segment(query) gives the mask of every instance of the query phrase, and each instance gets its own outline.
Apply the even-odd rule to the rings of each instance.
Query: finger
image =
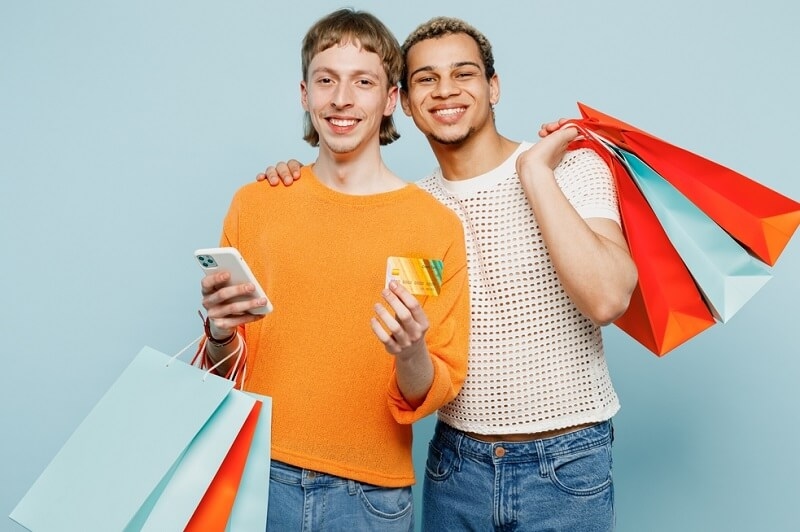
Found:
[[[428,324],[427,317],[418,299],[400,284],[396,280],[389,283],[389,289],[402,305],[402,309],[394,308],[399,318],[412,320],[422,328],[427,330]]]
[[[411,315],[409,309],[400,297],[400,295],[392,289],[393,285],[398,292],[406,291],[400,284],[395,281],[389,283],[389,287],[382,290],[381,295],[385,301],[394,312],[398,320],[407,321]]]
[[[254,298],[245,300],[229,302],[225,303],[206,305],[204,300],[204,305],[209,319],[222,320],[240,319],[244,317],[248,318],[246,322],[254,321],[254,319],[248,319],[253,316],[258,317],[263,316],[263,314],[252,314],[250,311],[266,305],[266,299],[260,298]],[[230,322],[225,320],[226,326],[230,326]]]
[[[276,173],[279,178],[285,186],[290,186],[294,182],[295,178],[293,172],[290,168],[288,163],[282,161],[276,164]]]
[[[201,280],[201,291],[204,296],[209,295],[225,285],[229,281],[230,277],[229,272],[224,271],[222,272],[218,272],[214,274],[204,276]]]
[[[257,182],[263,181],[266,180],[267,176],[263,173],[259,173],[256,177]]]
[[[374,333],[378,338],[381,342],[385,343],[389,342],[393,340],[390,333],[385,329],[381,321],[376,317],[372,317],[370,321],[370,325]]]
[[[384,327],[391,335],[393,339],[400,347],[407,346],[417,337],[416,332],[418,328],[415,323],[409,321],[408,317],[404,318],[394,315],[381,304],[376,304],[374,307],[377,317],[383,323]],[[404,308],[407,317],[409,312]]]
[[[553,133],[553,135],[558,135],[559,140],[566,144],[572,141],[578,136],[580,132],[574,124],[567,124],[556,132]]]
[[[370,323],[371,328],[376,336],[384,345],[387,351],[392,354],[398,354],[401,350],[399,346],[392,336],[385,330],[378,318],[372,317]]]
[[[295,179],[299,179],[301,174],[302,163],[294,159],[290,159],[287,163],[287,165],[291,171]]]
[[[279,174],[274,166],[269,166],[264,172],[266,180],[268,181],[271,186],[275,186],[281,183]]]
[[[214,327],[223,330],[235,330],[237,327],[263,319],[266,316],[262,314],[252,314],[246,313],[246,314],[226,316],[228,317],[212,318],[210,315],[208,320],[212,321]]]
[[[217,287],[212,291],[204,294],[203,301],[203,306],[208,310],[214,307],[224,307],[224,309],[216,312],[217,316],[221,316],[227,313],[232,314],[238,314],[246,311],[266,304],[265,298],[257,298],[253,297],[255,289],[254,285],[249,283],[237,284],[237,285]],[[231,301],[235,298],[243,298],[239,301]]]

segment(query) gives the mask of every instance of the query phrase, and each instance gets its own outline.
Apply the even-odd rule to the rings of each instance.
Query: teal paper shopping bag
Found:
[[[268,504],[268,495],[270,468],[271,430],[271,421],[272,401],[270,397],[251,393],[251,395],[262,402],[261,412],[245,467],[226,529],[227,532],[255,531],[266,531]]]
[[[9,516],[23,526],[34,531],[124,531],[149,503],[154,490],[158,489],[175,469],[188,447],[233,389],[232,383],[145,346],[78,427]]]
[[[624,165],[659,220],[669,239],[692,275],[712,313],[719,321],[726,322],[771,278],[771,272],[764,264],[753,257],[735,240],[709,217],[633,153],[615,146],[613,150],[620,156]]]
[[[144,531],[161,532],[171,530],[184,530],[211,483],[256,402],[251,395],[233,389],[195,437],[176,465],[151,494],[148,500],[126,528],[131,531]]]

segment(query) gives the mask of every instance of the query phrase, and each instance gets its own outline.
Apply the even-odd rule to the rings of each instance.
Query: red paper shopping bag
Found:
[[[773,266],[800,223],[800,203],[793,200],[737,172],[669,143],[624,122],[579,103],[579,108],[585,119],[584,126],[635,154],[764,263]]]
[[[596,151],[607,163],[616,181],[622,225],[632,257],[638,268],[638,283],[625,314],[615,321],[616,325],[655,354],[661,356],[713,325],[715,321],[687,268],[670,242],[659,221],[621,163],[603,147],[597,145],[595,141],[584,139],[572,143],[571,148],[587,147]]]

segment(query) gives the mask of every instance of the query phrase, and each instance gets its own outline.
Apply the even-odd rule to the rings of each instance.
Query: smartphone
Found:
[[[238,301],[248,300],[253,297],[267,299],[267,305],[249,310],[248,313],[262,315],[267,314],[273,310],[273,306],[262,287],[237,249],[233,247],[223,247],[219,248],[207,248],[195,250],[194,254],[200,266],[206,274],[212,274],[222,271],[230,272],[230,280],[227,285],[250,283],[256,287],[253,296],[239,296],[233,300]]]

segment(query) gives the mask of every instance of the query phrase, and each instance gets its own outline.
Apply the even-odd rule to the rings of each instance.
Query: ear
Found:
[[[308,100],[308,93],[306,84],[305,80],[300,81],[301,101],[301,105],[305,111],[309,111]]]
[[[397,86],[392,86],[389,90],[387,97],[387,103],[385,107],[383,115],[386,116],[391,116],[394,112],[397,104],[398,94],[399,90]]]
[[[406,90],[400,89],[400,96],[401,106],[405,115],[410,117],[411,115],[410,105],[408,92]]]
[[[499,77],[495,72],[489,81],[490,89],[490,97],[489,99],[492,106],[496,105],[499,101],[500,97],[500,81]]]

